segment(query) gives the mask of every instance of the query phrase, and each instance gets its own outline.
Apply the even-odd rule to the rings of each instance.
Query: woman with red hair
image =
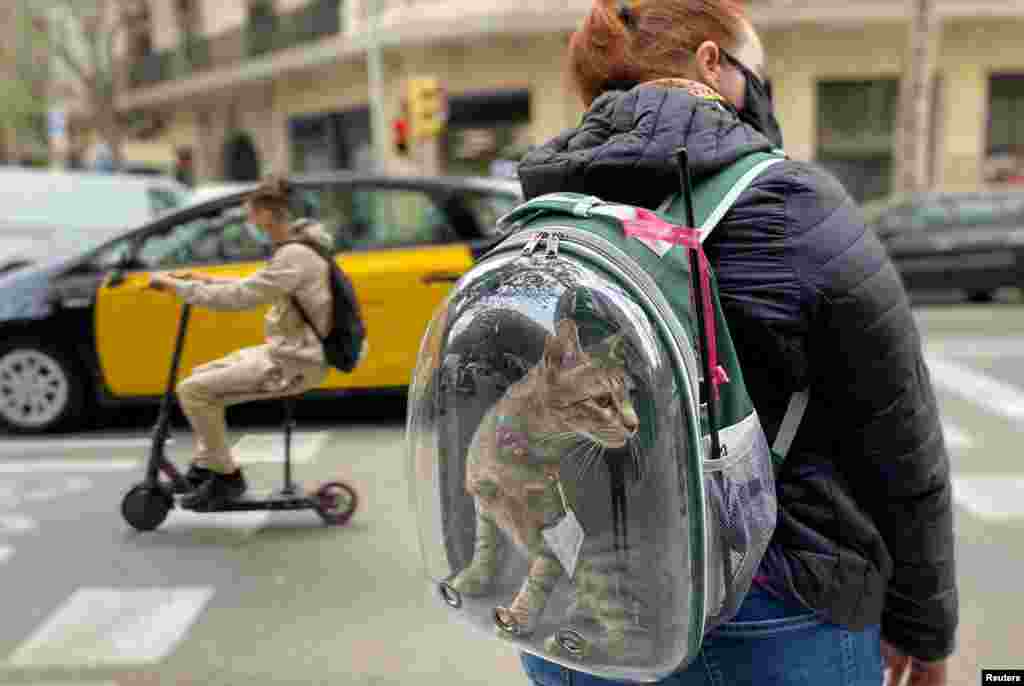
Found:
[[[778,524],[755,581],[734,619],[705,637],[701,654],[663,683],[684,686],[721,684],[880,685],[887,670],[893,684],[909,669],[914,686],[946,684],[946,660],[953,651],[958,611],[954,561],[950,470],[935,398],[907,294],[883,246],[865,225],[856,205],[835,178],[812,164],[787,159],[762,172],[739,198],[705,244],[750,394],[770,444],[778,432],[792,393],[810,387],[811,403],[777,479]],[[750,153],[782,149],[782,134],[774,116],[762,45],[741,4],[733,0],[597,0],[569,44],[568,65],[573,87],[588,109],[581,123],[525,156],[518,171],[527,199],[554,192],[577,192],[654,209],[679,188],[675,152],[686,146],[695,182],[724,168]],[[543,686],[610,683],[525,654],[523,664],[533,683]]]

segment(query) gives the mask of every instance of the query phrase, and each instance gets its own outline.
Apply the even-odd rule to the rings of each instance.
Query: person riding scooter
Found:
[[[171,291],[187,303],[217,310],[246,310],[271,303],[265,318],[265,342],[196,367],[175,389],[180,403],[196,437],[197,451],[185,478],[193,489],[180,500],[183,507],[195,510],[214,510],[248,490],[245,479],[228,446],[225,408],[239,403],[298,395],[321,384],[328,372],[320,336],[309,327],[295,304],[295,298],[319,332],[326,333],[331,326],[332,310],[328,265],[317,252],[292,241],[317,244],[333,252],[333,239],[319,223],[308,220],[290,221],[287,181],[270,176],[247,199],[248,220],[279,245],[266,267],[244,278],[218,278],[207,275],[185,273],[152,275],[150,285],[154,289]]]

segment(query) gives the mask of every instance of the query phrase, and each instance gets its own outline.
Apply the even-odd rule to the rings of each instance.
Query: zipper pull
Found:
[[[522,251],[522,256],[527,257],[532,256],[541,240],[545,238],[547,234],[543,231],[540,231],[532,237],[529,240],[525,245]]]
[[[548,234],[546,244],[545,259],[553,259],[557,258],[561,237],[561,233],[553,232]]]

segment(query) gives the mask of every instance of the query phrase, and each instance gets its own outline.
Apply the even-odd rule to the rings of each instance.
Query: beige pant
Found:
[[[189,376],[178,384],[177,393],[181,406],[193,429],[197,442],[196,464],[221,473],[232,473],[237,469],[227,441],[226,407],[250,401],[271,399],[297,395],[320,385],[328,373],[328,368],[312,364],[289,364],[287,370],[271,358],[265,345],[243,349],[195,368]]]

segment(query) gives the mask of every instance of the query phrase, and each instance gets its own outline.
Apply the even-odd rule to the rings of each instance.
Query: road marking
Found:
[[[0,461],[0,474],[20,474],[42,472],[108,472],[123,471],[142,468],[142,463],[137,460],[42,460],[37,461]]]
[[[123,589],[85,588],[76,590],[10,657],[9,664],[20,667],[66,666],[82,667],[102,667],[107,665],[150,664],[158,662],[169,655],[208,603],[214,592],[212,587]]]
[[[282,463],[284,459],[284,435],[283,431],[274,433],[247,434],[237,441],[231,450],[236,462],[243,464]],[[291,458],[293,463],[304,464],[313,462],[326,444],[331,432],[323,431],[314,433],[293,433],[291,445]]]
[[[928,365],[935,383],[999,415],[1015,420],[1024,419],[1024,394],[1015,387],[953,361],[938,356],[928,356]]]
[[[0,548],[0,565],[6,562],[12,557],[15,549],[11,546],[2,545]]]
[[[1024,517],[1024,477],[1018,474],[953,476],[953,496],[956,503],[978,517],[990,521],[1004,521]]]
[[[926,347],[929,354],[963,357],[1001,357],[1024,356],[1024,338],[1014,337],[997,337],[985,338],[963,337],[944,337],[933,342],[927,342]]]
[[[944,435],[948,448],[952,450],[966,450],[972,447],[973,441],[968,433],[963,430],[958,426],[947,420],[943,420],[942,423]]]
[[[15,513],[16,514],[0,514],[0,534],[23,534],[38,529],[38,522],[27,516]]]
[[[0,446],[0,452],[7,454],[23,454],[27,452],[51,452],[55,451],[64,452],[68,450],[89,450],[143,448],[150,446],[151,438],[133,437],[92,439],[71,437],[64,439],[12,439],[5,437]]]
[[[167,518],[161,526],[159,531],[176,533],[187,532],[191,534],[206,530],[218,532],[228,532],[244,537],[249,536],[266,526],[269,521],[271,512],[267,511],[251,511],[202,513],[176,508],[169,513]]]

